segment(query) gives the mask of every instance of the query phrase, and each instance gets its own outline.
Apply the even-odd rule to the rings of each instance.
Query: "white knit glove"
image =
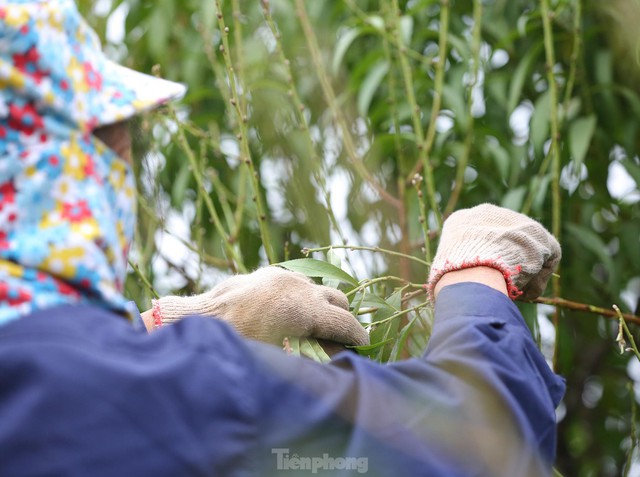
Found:
[[[511,298],[534,299],[542,293],[548,280],[561,257],[561,251],[559,243],[540,223],[522,214],[490,204],[483,204],[472,208],[460,210],[454,213],[445,221],[436,255],[432,263],[427,286],[428,295],[433,301],[433,289],[444,273],[479,266],[490,267],[501,271],[506,281],[508,293]]]
[[[369,343],[368,334],[357,320],[348,310],[348,300],[342,292],[336,289],[316,284],[304,275],[274,266],[261,268],[250,274],[234,276],[224,281],[208,292],[200,295],[188,297],[167,296],[153,301],[153,312],[155,321],[165,324],[177,321],[188,315],[201,315],[219,318],[229,323],[244,337],[281,346],[285,337],[304,337],[322,339],[346,345],[364,345]]]

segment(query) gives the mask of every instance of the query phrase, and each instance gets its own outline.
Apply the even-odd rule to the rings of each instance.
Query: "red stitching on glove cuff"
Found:
[[[153,300],[152,303],[152,312],[154,328],[155,330],[163,325],[163,318],[162,313],[160,307],[159,300]]]
[[[446,273],[477,267],[486,267],[493,268],[501,272],[506,282],[508,296],[513,300],[517,299],[523,292],[515,285],[513,280],[514,276],[521,272],[522,268],[519,264],[515,269],[511,269],[503,263],[492,259],[481,259],[477,257],[473,260],[455,264],[451,263],[447,261],[442,269],[435,270],[429,280],[426,286],[429,301],[433,303],[435,302],[434,290],[437,283]]]

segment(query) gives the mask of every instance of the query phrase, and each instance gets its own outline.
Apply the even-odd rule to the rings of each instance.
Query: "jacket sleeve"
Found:
[[[265,456],[265,467],[308,464],[306,457],[315,457],[321,469],[336,463],[331,457],[348,456],[352,466],[366,462],[373,475],[478,476],[529,476],[548,475],[555,456],[555,410],[564,392],[564,382],[551,371],[535,345],[527,327],[516,306],[506,296],[482,284],[464,283],[443,288],[437,302],[433,332],[425,356],[384,366],[345,352],[325,367],[312,362],[281,358],[281,354],[260,346],[253,347],[259,370],[262,439],[271,456]]]

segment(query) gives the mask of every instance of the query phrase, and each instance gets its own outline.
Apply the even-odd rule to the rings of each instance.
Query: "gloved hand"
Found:
[[[522,214],[490,204],[483,204],[472,208],[460,210],[454,213],[445,221],[436,255],[432,263],[427,286],[428,295],[433,301],[433,291],[437,283],[445,273],[478,266],[485,266],[499,270],[505,278],[508,294],[511,298],[534,299],[542,293],[548,280],[561,257],[561,251],[559,243],[540,223]]]
[[[341,291],[316,284],[304,275],[274,266],[267,266],[247,275],[236,275],[224,281],[208,292],[200,295],[188,297],[167,296],[153,301],[153,317],[164,324],[177,321],[186,316],[195,314],[220,318],[230,324],[244,337],[281,346],[285,337],[303,337],[323,339],[346,345],[365,345],[370,342],[367,332],[348,310],[348,300]]]

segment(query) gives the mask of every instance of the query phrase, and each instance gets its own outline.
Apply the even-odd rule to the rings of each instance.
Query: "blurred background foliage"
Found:
[[[443,218],[456,209],[488,201],[530,214],[559,236],[564,254],[560,272],[546,294],[609,309],[613,302],[632,315],[640,313],[640,160],[638,156],[640,117],[640,4],[635,0],[269,0],[246,2],[238,0],[81,0],[80,8],[102,37],[107,54],[128,66],[188,84],[189,92],[182,102],[140,122],[138,129],[140,199],[137,241],[131,259],[160,293],[193,293],[215,284],[226,275],[306,255],[345,269],[351,281],[316,262],[292,262],[349,293],[354,313],[373,323],[373,350],[363,351],[382,361],[418,354],[428,339],[430,318],[420,286],[425,280]],[[640,475],[634,405],[640,396],[640,365],[629,355],[616,352],[617,322],[595,314],[537,304],[520,305],[549,362],[567,379],[568,391],[559,411],[558,469],[567,476]],[[149,306],[151,291],[132,273],[126,287],[142,309]]]

